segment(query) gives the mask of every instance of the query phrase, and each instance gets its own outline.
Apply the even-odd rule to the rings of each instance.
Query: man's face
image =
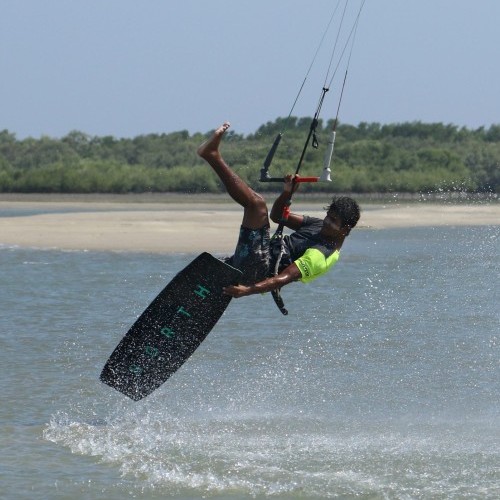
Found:
[[[323,222],[323,226],[321,232],[322,236],[334,236],[341,232],[342,228],[342,221],[340,217],[336,213],[331,210],[329,210],[326,215]]]

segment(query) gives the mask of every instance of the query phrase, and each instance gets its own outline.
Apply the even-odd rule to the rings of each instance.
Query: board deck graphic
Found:
[[[222,287],[238,282],[242,273],[206,252],[200,255],[174,277],[139,317],[117,346],[104,367],[100,377],[101,381],[137,401],[148,395],[162,384],[189,358],[215,325],[230,302],[231,297],[222,293]]]

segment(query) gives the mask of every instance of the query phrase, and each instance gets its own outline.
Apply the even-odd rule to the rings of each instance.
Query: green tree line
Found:
[[[222,188],[215,175],[196,154],[196,149],[212,132],[190,134],[186,131],[163,134],[140,135],[134,138],[97,137],[74,131],[61,138],[42,137],[18,140],[13,133],[3,129],[0,133],[0,192],[61,193],[219,192]],[[500,172],[500,124],[474,129],[439,123],[408,122],[395,124],[362,123],[358,125],[340,124],[336,127],[337,136],[332,164],[332,183],[321,183],[304,186],[305,190],[369,193],[405,192],[409,193],[438,191],[498,192]],[[230,130],[222,146],[224,157],[237,173],[258,190],[277,190],[276,184],[259,182],[260,169],[276,135],[283,131],[283,138],[271,166],[270,173],[274,177],[294,172],[310,128],[311,118],[292,117],[288,119],[280,118],[262,125],[255,133],[245,136]],[[316,130],[319,148],[308,147],[300,175],[321,175],[324,153],[333,123],[320,121]]]

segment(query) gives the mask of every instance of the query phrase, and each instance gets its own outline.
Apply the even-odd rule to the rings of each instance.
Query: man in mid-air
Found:
[[[273,275],[276,261],[280,252],[280,242],[271,239],[268,210],[264,198],[247,185],[225,162],[219,151],[221,141],[230,124],[226,122],[214,132],[211,138],[199,147],[198,155],[209,163],[223,183],[229,195],[244,208],[239,238],[234,255],[226,261],[243,272],[241,284],[224,287],[224,293],[236,298],[248,295],[273,291],[295,281],[309,282],[324,274],[337,262],[343,242],[360,219],[360,209],[356,201],[348,197],[334,197],[323,220],[309,216],[290,213],[284,225],[296,232],[284,237],[284,253],[280,261],[277,275]],[[285,206],[296,186],[291,175],[285,177],[284,189],[272,206],[270,217],[273,222],[279,223]]]

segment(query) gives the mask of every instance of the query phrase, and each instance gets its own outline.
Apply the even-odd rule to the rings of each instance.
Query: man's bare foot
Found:
[[[201,144],[197,151],[197,154],[204,159],[207,160],[216,156],[219,156],[218,148],[224,134],[230,126],[230,122],[225,122],[218,128],[217,128],[211,138]]]

